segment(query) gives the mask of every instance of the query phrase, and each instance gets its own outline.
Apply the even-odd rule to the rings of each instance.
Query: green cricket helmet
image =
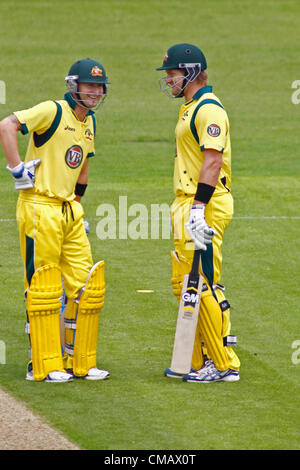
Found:
[[[156,69],[157,70],[179,69],[186,68],[196,67],[197,66],[204,70],[207,68],[207,64],[206,59],[202,51],[198,47],[191,44],[185,43],[181,43],[170,47],[164,57],[162,66]]]
[[[71,67],[68,74],[65,78],[66,85],[70,93],[76,96],[77,101],[82,102],[79,97],[78,92],[78,83],[98,83],[103,84],[104,93],[97,107],[104,102],[104,100],[107,94],[107,85],[109,82],[103,65],[99,62],[89,58],[76,61]]]
[[[207,64],[206,59],[201,49],[194,45],[186,43],[179,43],[181,44],[176,44],[169,48],[164,57],[163,62],[161,67],[156,68],[156,70],[160,70],[183,69],[185,72],[183,85],[180,93],[174,97],[182,97],[184,93],[184,89],[189,82],[193,82],[203,70],[207,69]],[[165,83],[165,79],[160,79],[160,83],[162,91],[171,96],[169,92],[169,86]]]

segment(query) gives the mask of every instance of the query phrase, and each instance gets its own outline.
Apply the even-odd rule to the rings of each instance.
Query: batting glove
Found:
[[[205,206],[201,204],[197,204],[192,206],[190,213],[189,221],[185,225],[190,235],[192,240],[195,244],[196,249],[200,249],[206,252],[207,248],[206,244],[211,244],[215,231],[206,223],[205,216]]]
[[[88,221],[86,220],[84,220],[84,227],[87,235],[89,235],[90,231],[90,226]]]
[[[15,190],[29,189],[34,187],[35,176],[35,172],[36,168],[42,161],[38,158],[37,158],[25,163],[21,161],[17,166],[13,168],[7,167],[7,168],[12,174],[14,178],[15,182]]]

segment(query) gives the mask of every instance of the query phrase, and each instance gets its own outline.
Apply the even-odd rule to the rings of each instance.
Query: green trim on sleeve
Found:
[[[195,124],[195,121],[197,113],[200,107],[201,107],[206,104],[214,104],[224,109],[224,107],[217,101],[213,99],[205,99],[199,103],[195,109],[190,122],[190,128],[193,135],[198,144],[199,144],[199,138]]]
[[[25,123],[20,123],[22,128],[21,129],[21,133],[24,135],[28,134],[28,132],[29,132],[27,127]]]
[[[203,144],[201,147],[200,145],[200,149],[201,151],[205,150],[205,148],[215,149],[216,150],[222,153],[224,152],[224,148],[220,149],[216,148],[215,147],[211,145],[207,147],[206,148]]]
[[[33,134],[34,143],[36,147],[40,147],[46,143],[53,135],[57,129],[60,123],[62,115],[62,108],[60,104],[58,102],[54,101],[57,107],[57,111],[53,121],[51,125],[44,133],[38,135],[35,131]]]
[[[87,158],[91,158],[91,157],[95,156],[95,153],[93,152],[91,152],[87,154]]]

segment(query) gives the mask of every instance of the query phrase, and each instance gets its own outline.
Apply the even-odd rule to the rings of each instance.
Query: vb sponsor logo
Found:
[[[74,145],[68,149],[65,156],[65,160],[69,168],[75,169],[79,167],[82,161],[83,157],[83,153],[82,148],[78,145]]]

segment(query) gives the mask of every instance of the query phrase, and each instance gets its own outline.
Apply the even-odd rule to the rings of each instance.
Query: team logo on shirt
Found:
[[[91,141],[93,140],[93,134],[90,129],[86,129],[85,134],[85,138]]]
[[[66,163],[70,168],[75,169],[79,167],[83,159],[83,153],[82,148],[78,145],[74,145],[68,149],[65,155],[65,159]]]
[[[212,124],[208,126],[207,129],[208,134],[213,137],[218,137],[220,135],[221,131],[220,127],[219,126],[215,124]]]
[[[182,119],[184,122],[186,116],[187,118],[188,116],[188,111],[186,111],[183,115]]]

